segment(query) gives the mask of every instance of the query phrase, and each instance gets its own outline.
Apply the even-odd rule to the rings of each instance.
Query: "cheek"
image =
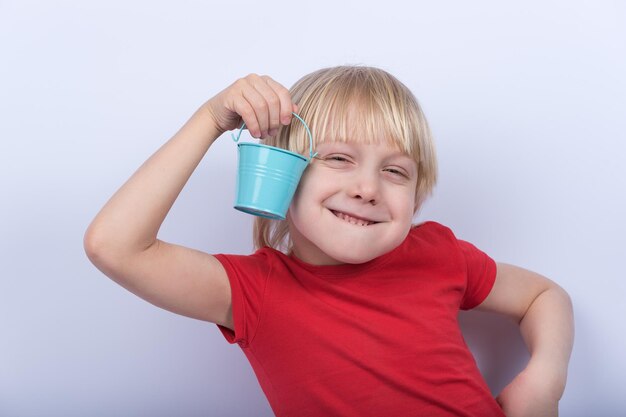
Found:
[[[310,166],[303,174],[294,195],[294,202],[297,198],[298,202],[302,201],[313,202],[323,202],[333,191],[329,185],[337,183],[334,179],[324,175],[314,167]]]
[[[309,165],[305,170],[302,175],[299,182],[297,187],[296,194],[301,193],[303,190],[311,188],[315,183],[315,177],[317,176],[315,171],[315,167]]]
[[[299,182],[291,202],[291,206],[298,206],[300,201],[302,197],[311,193],[307,190],[310,188],[310,180],[309,169],[307,169],[302,175]]]
[[[316,191],[316,184],[320,183],[307,172],[305,172],[300,181],[290,205],[289,210],[294,222],[298,228],[305,226],[306,220],[308,218],[315,214],[312,210],[318,206],[320,198],[318,189]]]
[[[413,185],[409,193],[408,192],[409,195],[407,199],[407,209],[410,213],[411,217],[415,214],[416,210],[417,196],[416,192],[415,185]]]
[[[385,201],[390,202],[389,206],[393,208],[394,212],[398,215],[406,216],[407,215],[412,216],[414,212],[415,202],[415,193],[410,191],[406,189],[396,189],[391,193],[389,193],[384,196]]]

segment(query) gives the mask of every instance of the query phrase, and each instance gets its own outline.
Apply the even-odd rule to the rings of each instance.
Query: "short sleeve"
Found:
[[[483,302],[490,292],[495,282],[496,274],[496,264],[493,259],[470,243],[462,240],[458,240],[459,245],[467,266],[467,283],[465,292],[461,302],[461,310],[468,310],[473,308]]]
[[[262,249],[251,255],[233,255],[219,254],[215,255],[226,271],[230,283],[232,298],[232,310],[234,331],[218,324],[219,329],[230,344],[238,343],[242,348],[247,347],[254,337],[262,310],[265,291],[270,270],[270,258],[267,252]]]

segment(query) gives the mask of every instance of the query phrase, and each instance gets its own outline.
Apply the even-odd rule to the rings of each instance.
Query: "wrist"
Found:
[[[196,136],[203,138],[203,140],[208,140],[208,145],[212,144],[215,140],[225,132],[216,122],[213,114],[209,106],[205,103],[197,109],[185,125],[184,129],[190,129],[194,131]]]
[[[224,133],[225,131],[224,129],[220,128],[220,126],[213,110],[211,106],[211,100],[208,100],[200,106],[196,112],[196,114],[203,119],[207,123],[211,126],[211,130],[215,132],[218,136]]]

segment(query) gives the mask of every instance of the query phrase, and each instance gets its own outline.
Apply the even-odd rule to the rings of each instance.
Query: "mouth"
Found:
[[[374,221],[356,216],[355,215],[346,213],[331,209],[330,211],[338,218],[346,222],[359,226],[368,226],[379,223],[379,222]]]

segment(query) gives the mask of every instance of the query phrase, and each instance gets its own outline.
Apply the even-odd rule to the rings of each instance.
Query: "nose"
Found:
[[[371,173],[365,172],[362,170],[358,170],[361,172],[356,172],[354,177],[350,184],[349,193],[350,197],[360,200],[365,203],[369,203],[375,206],[379,201],[379,190],[380,192],[378,175]]]

